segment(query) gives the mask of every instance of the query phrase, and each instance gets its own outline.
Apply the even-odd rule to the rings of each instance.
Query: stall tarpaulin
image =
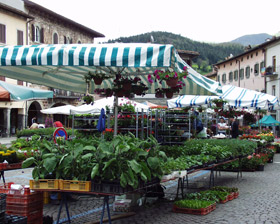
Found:
[[[76,107],[72,105],[64,105],[62,106],[54,107],[46,109],[40,110],[41,113],[46,114],[55,114],[70,115],[70,111],[71,109],[75,109]]]
[[[210,103],[212,99],[216,99],[220,98],[216,96],[211,96],[187,95],[182,95],[175,98],[168,100],[167,99],[168,108],[180,108],[192,106],[206,105]]]
[[[252,127],[267,126],[280,126],[280,122],[276,120],[270,115],[267,115],[265,116],[257,122],[256,123],[256,124],[251,125]]]
[[[39,89],[32,88],[18,85],[11,84],[6,82],[0,81],[0,101],[19,101],[33,99],[42,99],[53,98],[53,92],[51,91]]]
[[[108,88],[112,86],[113,80],[111,79],[102,81],[102,85],[96,86],[92,80],[88,85],[85,80],[85,75],[98,73],[115,75],[118,74],[140,77],[149,87],[148,93],[155,93],[155,89],[159,87],[157,83],[150,85],[148,81],[147,74],[151,74],[156,70],[160,70],[183,73],[184,67],[188,67],[188,77],[182,81],[185,85],[180,94],[221,95],[222,91],[219,83],[201,75],[194,70],[182,60],[175,49],[172,45],[134,43],[130,44],[119,43],[117,44],[70,44],[58,45],[6,46],[0,47],[0,75],[12,78],[65,90],[84,93],[93,93],[95,88]],[[117,135],[117,121],[115,118],[115,125],[114,134]],[[115,110],[115,117],[117,117],[117,107]],[[116,108],[118,98],[115,101]]]
[[[58,45],[6,46],[0,47],[0,75],[42,85],[49,86],[54,88],[77,92],[85,93],[87,89],[87,85],[85,81],[84,76],[90,72],[94,74],[98,73],[111,74],[113,75],[118,74],[140,77],[150,88],[148,93],[153,93],[158,86],[157,84],[150,85],[147,79],[147,74],[152,74],[156,69],[182,72],[184,67],[187,66],[189,74],[187,78],[183,80],[186,86],[181,90],[181,94],[218,95],[222,94],[220,84],[199,74],[184,62],[180,57],[175,49],[172,45],[150,44],[137,43],[127,44],[72,44]],[[101,86],[94,85],[93,80],[91,83],[89,93],[93,93],[95,88],[106,88],[112,86],[112,80],[104,80]]]

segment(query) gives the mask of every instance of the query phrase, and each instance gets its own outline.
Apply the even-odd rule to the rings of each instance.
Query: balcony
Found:
[[[273,77],[274,76],[278,76],[278,75],[280,71],[280,66],[275,67],[273,66],[268,66],[267,68],[266,66],[265,72],[265,76]]]
[[[56,98],[72,99],[77,99],[81,97],[82,95],[83,94],[77,93],[75,93],[71,91],[69,91],[58,89],[53,89],[55,99]]]

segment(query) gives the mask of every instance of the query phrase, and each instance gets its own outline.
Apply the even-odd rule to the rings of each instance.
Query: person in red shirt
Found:
[[[63,124],[59,121],[55,121],[53,124],[54,127],[58,128],[59,127],[63,127]]]

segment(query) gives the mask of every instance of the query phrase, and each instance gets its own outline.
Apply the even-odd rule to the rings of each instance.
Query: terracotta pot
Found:
[[[173,96],[173,92],[169,91],[170,92],[166,92],[165,94],[168,99],[171,99]]]
[[[120,90],[115,93],[117,97],[123,97],[125,93],[125,91],[124,90]]]
[[[223,102],[217,102],[215,103],[217,107],[223,107]]]
[[[155,96],[157,98],[164,98],[164,94],[162,93],[156,93]]]
[[[178,77],[175,78],[174,76],[173,78],[171,78],[167,80],[166,81],[167,85],[171,87],[176,87],[178,82]]]
[[[123,83],[123,88],[126,90],[130,90],[132,85],[130,84],[132,83],[127,82],[129,83]]]
[[[102,78],[98,77],[94,77],[93,80],[94,78],[94,83],[97,85],[101,85],[101,84],[103,80]]]

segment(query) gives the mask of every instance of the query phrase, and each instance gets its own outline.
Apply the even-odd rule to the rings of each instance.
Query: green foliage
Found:
[[[47,136],[51,137],[53,134],[56,128],[40,128],[38,129],[24,129],[20,131],[17,131],[17,138],[30,136],[34,135]],[[66,129],[66,133],[67,131],[68,136],[72,134],[72,130],[70,129]]]
[[[201,55],[194,60],[196,61],[200,60],[208,62],[208,64],[214,64],[222,60],[231,54],[236,55],[240,54],[240,53],[244,52],[243,46],[239,44],[231,43],[226,43],[214,44],[195,41],[192,40],[183,36],[167,32],[152,32],[128,37],[121,37],[117,39],[107,41],[110,43],[118,42],[127,43],[145,43],[150,42],[151,35],[154,37],[155,43],[164,44],[172,44],[177,49],[184,50],[197,51]]]
[[[206,208],[211,205],[215,203],[214,201],[210,201],[196,200],[188,200],[184,199],[184,200],[177,201],[176,200],[175,205],[180,208],[184,208],[197,209]]]

